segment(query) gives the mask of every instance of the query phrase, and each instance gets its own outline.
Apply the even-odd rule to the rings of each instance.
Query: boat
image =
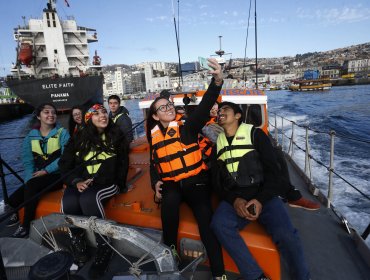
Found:
[[[95,53],[91,64],[90,61],[88,44],[98,41],[96,29],[78,26],[75,20],[71,17],[66,20],[61,20],[57,12],[55,0],[48,0],[47,6],[43,11],[41,19],[29,19],[28,23],[23,26],[19,26],[14,29],[14,38],[17,43],[17,53],[16,62],[11,71],[11,75],[7,77],[6,83],[15,95],[34,107],[46,102],[54,104],[58,111],[70,110],[74,105],[89,105],[103,101],[103,76],[101,72],[101,58]]]
[[[161,243],[161,220],[160,209],[153,199],[153,193],[150,182],[149,145],[144,134],[131,143],[130,152],[130,165],[127,183],[130,191],[113,196],[105,206],[106,221],[96,221],[88,217],[71,217],[60,214],[60,203],[63,191],[59,190],[43,195],[37,208],[36,219],[33,223],[28,241],[44,252],[28,262],[26,272],[41,258],[49,254],[50,249],[45,250],[45,243],[40,236],[52,232],[58,241],[61,234],[67,236],[65,228],[69,226],[79,226],[85,229],[90,241],[93,237],[92,232],[97,231],[114,239],[113,246],[126,258],[131,260],[131,264],[121,258],[118,254],[112,259],[109,270],[103,279],[132,279],[128,275],[132,276],[140,270],[141,276],[161,277],[165,274],[171,279],[207,279],[211,278],[206,259],[206,252],[200,240],[197,224],[189,207],[185,204],[181,205],[178,244],[183,266],[181,269],[173,265],[165,272],[159,265],[164,254],[153,253],[154,247],[170,254],[168,248]],[[320,191],[315,187],[306,174],[292,160],[289,153],[285,153],[288,159],[292,183],[299,188],[304,196],[322,202],[321,209],[313,213],[300,209],[287,207],[293,222],[300,232],[313,279],[367,279],[370,272],[370,251],[361,237]],[[267,276],[274,280],[289,279],[286,268],[280,258],[278,249],[261,225],[254,221],[241,231],[241,235]],[[221,101],[230,101],[241,105],[245,114],[244,121],[255,124],[269,134],[269,122],[267,108],[267,97],[263,91],[258,89],[242,89],[224,88],[221,92]],[[25,265],[21,260],[25,254],[19,254],[19,242],[7,237],[0,239],[0,246],[3,257],[11,251],[7,246],[18,248],[4,264],[7,271],[24,269]],[[195,91],[174,93],[172,97],[176,106],[197,106],[205,93],[204,89]],[[226,271],[229,278],[235,280],[238,276],[238,269],[227,253],[223,250]],[[145,116],[147,109],[158,94],[151,94],[139,102],[139,106]],[[142,270],[135,269],[135,263],[145,263],[153,261],[152,265]],[[87,271],[84,267],[74,272],[74,275],[86,276]],[[137,237],[148,245],[139,247],[134,241]],[[9,236],[9,230],[2,227],[1,236]],[[214,207],[218,202],[214,196]],[[19,211],[22,218],[23,209]],[[97,228],[96,223],[102,226]],[[74,222],[66,223],[72,219]]]
[[[332,85],[332,84],[329,79],[314,79],[312,80],[294,80],[290,86],[289,85],[289,90],[292,91],[317,91],[330,90]]]
[[[306,70],[304,73],[303,79],[293,80],[289,87],[290,92],[291,91],[317,91],[330,90],[332,85],[332,84],[329,78],[320,78],[319,79],[320,75],[318,70]]]
[[[161,243],[161,220],[160,209],[154,200],[150,180],[149,144],[144,134],[130,144],[130,163],[127,183],[129,189],[126,193],[118,194],[111,198],[105,206],[106,220],[100,220],[93,217],[80,217],[58,214],[63,190],[59,190],[42,195],[36,211],[36,220],[32,224],[29,238],[20,240],[7,237],[11,234],[9,228],[1,227],[0,234],[0,246],[6,273],[23,271],[25,276],[46,257],[47,263],[61,263],[55,253],[50,253],[50,246],[56,251],[63,249],[68,251],[68,227],[75,226],[85,229],[92,248],[93,231],[112,238],[114,247],[117,251],[109,266],[109,270],[101,279],[211,279],[205,250],[201,241],[196,221],[189,207],[185,204],[181,204],[178,245],[181,260],[180,268],[175,262],[175,258],[170,249]],[[330,200],[330,196],[326,196],[314,185],[308,172],[302,171],[292,157],[295,140],[291,135],[289,149],[285,154],[287,159],[293,185],[300,189],[303,195],[321,203],[321,209],[315,212],[311,212],[296,208],[287,207],[295,227],[299,230],[312,279],[367,279],[370,274],[370,251],[364,241],[368,233],[361,236],[336,209]],[[226,80],[221,91],[221,101],[229,101],[239,104],[243,110],[243,121],[253,124],[269,134],[276,145],[286,146],[287,137],[277,137],[278,127],[275,119],[275,128],[269,120],[267,98],[263,90],[257,89],[241,89],[231,88],[232,80]],[[254,256],[268,277],[273,280],[290,279],[287,272],[287,264],[281,260],[278,249],[262,226],[256,222],[252,222],[240,232],[242,236]],[[171,96],[176,106],[196,107],[201,101],[206,90],[195,89],[187,91],[172,92]],[[226,251],[223,251],[226,272],[228,279],[240,279],[237,267]],[[159,93],[148,95],[138,103],[145,119],[147,110]],[[72,266],[74,271],[71,277],[86,277],[90,261],[79,269]],[[41,237],[52,240],[52,246],[46,244]],[[217,207],[218,202],[217,197],[213,197],[213,206]],[[3,223],[8,214],[3,214],[0,218]],[[66,271],[72,265],[67,259]],[[313,157],[307,152],[307,162]],[[21,218],[24,209],[18,209]],[[28,254],[30,258],[25,261]]]

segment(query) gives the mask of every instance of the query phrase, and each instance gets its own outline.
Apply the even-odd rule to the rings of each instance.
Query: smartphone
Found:
[[[202,57],[198,57],[198,59],[201,69],[212,70],[212,69],[208,64],[208,60],[206,58]]]
[[[255,204],[251,204],[247,209],[248,210],[250,214],[255,215],[256,215],[256,208]]]

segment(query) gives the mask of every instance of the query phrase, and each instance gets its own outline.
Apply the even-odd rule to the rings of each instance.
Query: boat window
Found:
[[[245,120],[245,123],[252,124],[257,127],[261,127],[263,123],[263,119],[261,105],[257,104],[250,104],[248,105],[243,105],[243,110],[245,117],[246,118],[242,118]]]

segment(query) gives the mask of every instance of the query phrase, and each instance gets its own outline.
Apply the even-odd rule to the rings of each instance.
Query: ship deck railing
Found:
[[[347,141],[359,142],[370,145],[370,141],[359,139],[336,133],[334,130],[327,131],[320,131],[298,123],[288,119],[275,113],[270,114],[269,125],[270,136],[272,137],[276,145],[280,147],[293,161],[294,165],[299,168],[308,186],[311,193],[319,198],[327,208],[332,208],[334,212],[342,221],[350,232],[348,220],[333,206],[334,192],[334,175],[338,178],[340,182],[345,184],[354,190],[365,200],[370,201],[370,196],[343,176],[336,171],[334,167],[334,156],[335,138],[341,138]],[[328,136],[329,144],[326,155],[328,163],[326,164],[321,160],[313,156],[309,138],[319,134]],[[326,186],[314,182],[313,169],[313,161],[320,167],[325,168],[328,174],[328,182]],[[370,233],[370,223],[361,235],[365,241]],[[303,165],[298,159],[296,155],[299,151],[304,154],[304,160]],[[326,188],[327,192],[326,194],[322,191]]]

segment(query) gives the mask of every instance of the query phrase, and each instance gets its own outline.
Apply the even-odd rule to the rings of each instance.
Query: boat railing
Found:
[[[328,131],[330,132],[321,131],[311,128],[308,126],[299,124],[282,116],[275,114],[270,114],[274,116],[269,121],[270,133],[274,140],[276,145],[280,146],[285,153],[289,155],[292,160],[297,150],[298,150],[304,153],[304,164],[300,163],[299,160],[294,160],[293,164],[300,169],[309,185],[309,190],[316,196],[325,203],[327,208],[331,207],[338,216],[338,213],[332,204],[333,198],[334,182],[333,177],[334,175],[358,193],[365,199],[370,200],[370,196],[366,194],[352,183],[337,172],[334,167],[334,159],[335,137],[342,138],[348,140],[370,144],[370,141],[363,140],[343,135],[339,135],[333,130]],[[313,156],[309,140],[310,136],[319,134],[329,135],[330,151],[328,154],[328,164],[326,164],[321,160]],[[328,176],[327,195],[323,194],[318,186],[313,182],[314,180],[312,169],[312,161],[327,170]],[[365,240],[370,233],[370,223],[361,236]],[[339,215],[343,223],[347,224],[347,221],[342,214]],[[301,129],[299,134],[297,129]],[[300,143],[304,142],[304,146]]]

